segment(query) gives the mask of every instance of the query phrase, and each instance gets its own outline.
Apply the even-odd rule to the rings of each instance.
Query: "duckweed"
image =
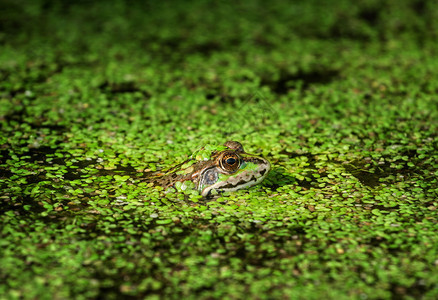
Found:
[[[255,298],[260,299],[436,299],[438,295],[438,242],[437,227],[438,171],[437,48],[438,16],[433,1],[337,1],[337,6],[323,1],[270,2],[254,1],[230,4],[226,1],[152,2],[111,0],[104,3],[39,1],[25,4],[8,0],[0,2],[0,121],[0,295],[6,299],[180,298],[189,299]],[[266,156],[273,168],[263,183],[249,189],[203,198],[190,187],[166,190],[151,185],[146,179],[155,171],[164,170],[189,158],[192,152],[207,144],[222,144],[228,140],[240,140],[247,152]],[[209,151],[199,151],[198,156],[209,157]]]

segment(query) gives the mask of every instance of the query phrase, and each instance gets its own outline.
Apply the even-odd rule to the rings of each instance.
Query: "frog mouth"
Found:
[[[256,163],[257,167],[256,169],[252,168],[248,170],[244,170],[240,173],[234,174],[229,175],[225,181],[220,181],[213,184],[202,189],[201,194],[203,196],[208,196],[212,190],[216,190],[221,192],[234,191],[241,189],[247,188],[255,185],[263,181],[266,176],[270,170],[270,163],[266,160],[259,158],[250,158],[244,162],[248,164],[252,163]]]

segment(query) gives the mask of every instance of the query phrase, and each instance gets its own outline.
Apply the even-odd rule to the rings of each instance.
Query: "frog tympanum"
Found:
[[[222,146],[212,146],[208,145],[193,153],[191,158],[164,172],[154,174],[150,179],[153,184],[161,186],[167,189],[173,187],[178,190],[195,189],[203,196],[209,195],[211,191],[215,190],[219,192],[234,191],[253,186],[261,182],[266,176],[270,169],[270,162],[263,158],[255,155],[246,153],[240,143],[235,141],[228,141]]]

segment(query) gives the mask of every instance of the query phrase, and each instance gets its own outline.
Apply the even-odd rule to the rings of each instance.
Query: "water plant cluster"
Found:
[[[433,1],[336,1],[336,5],[323,1],[248,1],[233,3],[226,1],[107,1],[100,3],[37,0],[30,3],[7,0],[0,2],[0,204],[0,295],[6,299],[174,298],[195,299],[436,299],[438,295],[438,240],[437,229],[438,187],[438,107],[437,52],[438,14]],[[269,158],[273,169],[262,183],[250,189],[203,198],[195,191],[169,193],[147,181],[149,175],[184,161],[203,144],[221,144],[229,140],[241,141],[246,151]]]

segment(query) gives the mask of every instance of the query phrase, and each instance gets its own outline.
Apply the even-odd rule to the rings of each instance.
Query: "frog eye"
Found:
[[[235,158],[231,158],[231,157],[227,159],[226,162],[227,164],[231,165],[235,164],[236,160]]]
[[[227,152],[221,157],[220,161],[220,165],[223,170],[229,172],[235,172],[240,166],[240,159],[238,155],[232,152]]]

